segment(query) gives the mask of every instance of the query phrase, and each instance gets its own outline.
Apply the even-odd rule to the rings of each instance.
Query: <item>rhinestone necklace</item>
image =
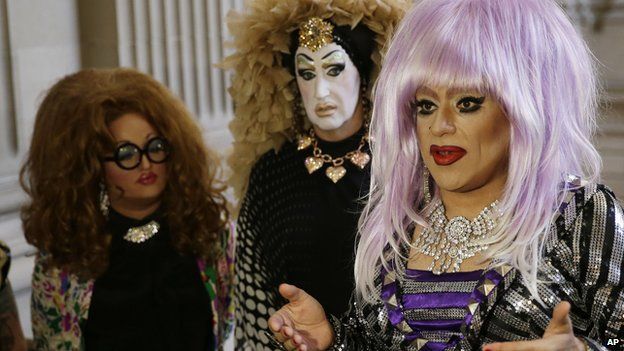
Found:
[[[448,220],[445,215],[445,207],[438,198],[432,206],[435,206],[429,218],[430,227],[426,228],[411,244],[421,253],[434,258],[428,269],[437,275],[449,272],[458,272],[463,261],[472,257],[478,253],[487,249],[488,245],[480,243],[491,234],[492,229],[496,226],[498,201],[494,202],[485,208],[471,221],[461,215]]]
[[[124,240],[129,241],[135,243],[141,243],[146,241],[152,237],[157,233],[160,228],[159,223],[153,220],[146,224],[138,227],[129,228],[127,232],[124,236]]]
[[[347,173],[346,169],[343,165],[346,158],[348,160],[359,168],[363,170],[370,160],[370,155],[362,150],[368,139],[367,132],[364,133],[356,150],[348,152],[343,156],[335,158],[328,154],[324,154],[318,145],[318,140],[312,127],[307,135],[299,135],[297,138],[297,150],[303,150],[313,145],[313,155],[306,158],[304,163],[310,175],[318,170],[326,163],[332,164],[325,171],[326,176],[336,184]]]

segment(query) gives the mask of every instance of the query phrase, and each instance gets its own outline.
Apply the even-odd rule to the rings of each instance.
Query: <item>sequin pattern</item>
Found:
[[[624,212],[611,190],[602,185],[590,184],[571,191],[570,201],[562,206],[562,212],[551,227],[550,236],[552,241],[547,246],[540,274],[541,281],[538,285],[538,293],[544,302],[544,306],[532,298],[521,277],[514,268],[509,272],[489,297],[478,305],[471,325],[461,332],[466,336],[453,350],[479,350],[483,344],[495,341],[515,341],[536,339],[541,337],[550,319],[554,306],[561,301],[569,301],[572,306],[570,316],[575,328],[575,335],[584,338],[591,350],[614,350],[605,346],[609,338],[624,340],[624,283],[622,279],[622,259],[624,248]],[[336,341],[332,350],[357,350],[362,351],[385,350],[416,350],[414,346],[404,345],[404,335],[395,327],[387,323],[386,308],[381,302],[373,305],[355,300],[349,313],[337,327],[341,330],[341,338]],[[380,276],[376,283],[381,287],[383,282]]]

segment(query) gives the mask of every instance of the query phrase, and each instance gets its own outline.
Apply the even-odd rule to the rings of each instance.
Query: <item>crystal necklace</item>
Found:
[[[449,272],[458,272],[463,261],[472,257],[478,253],[487,249],[489,245],[481,244],[483,240],[491,234],[492,229],[496,226],[498,201],[494,202],[485,208],[471,221],[461,215],[447,220],[444,206],[440,200],[436,199],[433,210],[429,218],[430,227],[426,228],[413,242],[413,246],[421,253],[434,258],[428,269],[437,275]]]
[[[127,232],[124,236],[124,240],[129,241],[135,243],[141,243],[146,241],[155,235],[159,231],[160,227],[159,223],[153,220],[143,225],[138,227],[129,228]]]
[[[366,152],[362,150],[368,139],[367,132],[364,133],[356,150],[351,151],[340,157],[334,158],[328,154],[324,154],[318,145],[318,141],[315,134],[312,127],[307,135],[299,135],[297,138],[297,150],[303,150],[313,145],[313,155],[306,158],[304,163],[310,175],[319,169],[326,163],[330,163],[325,172],[326,176],[336,184],[347,173],[346,169],[343,165],[346,158],[360,169],[364,169],[370,160],[370,155]],[[367,125],[365,127],[367,131]]]

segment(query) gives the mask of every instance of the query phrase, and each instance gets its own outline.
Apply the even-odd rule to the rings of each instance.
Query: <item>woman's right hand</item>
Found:
[[[268,324],[276,339],[282,343],[287,350],[310,351],[325,350],[332,344],[334,337],[333,329],[327,319],[323,308],[318,301],[304,291],[292,285],[284,284],[279,285],[279,293],[290,302],[284,306],[270,317]]]

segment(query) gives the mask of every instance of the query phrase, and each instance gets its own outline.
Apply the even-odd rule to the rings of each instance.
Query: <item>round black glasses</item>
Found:
[[[141,163],[143,155],[147,156],[148,160],[153,163],[162,163],[166,161],[170,154],[170,147],[166,139],[159,137],[155,137],[150,139],[149,139],[144,148],[142,149],[134,143],[127,142],[120,145],[116,148],[113,156],[104,157],[104,161],[114,161],[121,169],[130,170],[137,168]]]

